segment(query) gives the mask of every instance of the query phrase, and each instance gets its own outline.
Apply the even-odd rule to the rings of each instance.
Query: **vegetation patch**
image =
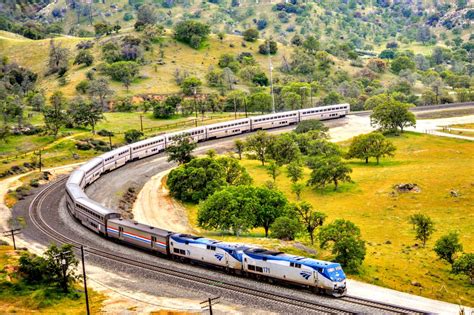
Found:
[[[17,313],[36,312],[40,314],[44,314],[63,313],[66,309],[68,314],[83,314],[85,311],[85,305],[84,294],[79,286],[75,285],[66,293],[59,289],[53,285],[46,285],[32,282],[28,280],[24,270],[25,262],[23,257],[31,255],[23,251],[14,251],[10,246],[0,245],[0,307],[2,311],[8,313]],[[105,297],[89,288],[89,300],[92,313],[99,312]],[[23,258],[23,263],[18,262]]]

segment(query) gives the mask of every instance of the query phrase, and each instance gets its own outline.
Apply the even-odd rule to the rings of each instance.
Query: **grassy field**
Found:
[[[473,129],[474,129],[474,123],[469,123],[465,124],[459,124],[451,125],[450,127],[456,128]]]
[[[20,314],[85,314],[85,302],[83,293],[81,292],[82,287],[77,286],[77,296],[68,296],[59,298],[48,288],[32,286],[28,286],[24,284],[20,284],[15,273],[18,264],[19,252],[14,250],[9,246],[0,245],[0,313],[5,314],[19,313]],[[89,300],[91,312],[93,314],[99,313],[102,307],[104,296],[89,289]]]
[[[78,150],[75,146],[78,140],[88,138],[98,139],[108,143],[109,139],[105,137],[94,135],[87,129],[71,129],[63,128],[56,140],[53,136],[38,135],[26,136],[10,136],[7,142],[0,142],[0,173],[8,169],[12,166],[21,164],[25,162],[30,162],[34,159],[39,159],[32,152],[42,149],[42,156],[44,167],[50,167],[72,163],[87,159],[101,153],[93,150],[84,151]],[[143,126],[145,136],[150,136],[174,130],[192,127],[194,126],[194,116],[185,117],[177,116],[171,119],[154,119],[152,113],[146,113],[132,112],[130,113],[105,113],[105,119],[96,126],[96,130],[106,129],[112,131],[117,134],[112,138],[112,144],[124,144],[124,139],[123,134],[126,130],[133,129],[141,130],[140,116],[142,116]],[[209,124],[234,119],[234,115],[230,113],[207,113],[203,119],[199,114],[198,119],[198,125]],[[42,124],[41,114],[33,113],[32,122],[38,125]]]
[[[474,115],[474,108],[467,108],[463,109],[456,109],[448,110],[436,111],[421,113],[415,113],[417,119],[432,119],[445,118],[463,116]]]
[[[343,184],[338,192],[333,192],[331,186],[324,190],[316,190],[306,187],[301,198],[311,203],[314,208],[327,214],[327,223],[339,218],[351,220],[360,227],[364,238],[367,242],[367,255],[361,273],[350,277],[367,282],[432,298],[444,300],[455,303],[474,305],[474,287],[468,284],[468,279],[450,274],[450,266],[437,258],[432,249],[436,240],[450,231],[458,231],[466,253],[474,251],[474,212],[474,184],[473,180],[474,146],[472,142],[412,133],[407,133],[392,139],[398,150],[394,158],[383,160],[379,166],[372,162],[367,165],[356,160],[351,163],[353,184]],[[318,251],[317,258],[331,259],[330,253],[310,246],[308,237],[303,237],[292,243],[277,241],[263,238],[263,230],[258,229],[243,237],[223,236],[215,232],[207,232],[208,236],[234,241],[259,244],[292,252],[298,254],[302,254],[305,246]],[[436,232],[428,242],[426,248],[421,248],[415,238],[407,217],[419,212],[429,215],[435,222]],[[242,163],[254,179],[255,184],[260,185],[270,179],[264,167],[257,161],[243,159]],[[421,193],[400,193],[392,194],[394,185],[401,183],[417,183],[421,189]],[[296,201],[290,189],[290,183],[283,171],[277,180],[277,187],[292,201]],[[188,208],[191,224],[196,224],[197,206],[192,206]],[[449,194],[452,189],[459,193],[459,197],[453,197]],[[420,282],[421,288],[411,285],[412,281]],[[305,169],[305,181],[308,177],[309,170]]]

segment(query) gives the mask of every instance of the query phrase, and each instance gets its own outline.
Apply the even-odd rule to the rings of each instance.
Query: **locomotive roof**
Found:
[[[162,229],[134,221],[127,220],[122,218],[114,218],[116,219],[112,219],[108,220],[108,222],[112,222],[120,225],[124,227],[128,227],[131,228],[148,233],[157,234],[157,235],[166,236],[170,234],[172,234],[172,232]]]
[[[319,260],[314,259],[301,256],[292,255],[277,251],[273,251],[261,248],[251,248],[244,250],[244,253],[252,258],[257,259],[261,259],[266,258],[272,260],[286,261],[308,266],[314,268],[322,268],[331,266],[332,267],[339,266],[339,264],[337,263]]]
[[[220,248],[227,249],[233,249],[235,250],[240,249],[244,250],[251,247],[246,245],[235,243],[228,243],[202,237],[188,234],[173,234],[172,237],[175,240],[182,241],[186,241],[190,243],[199,244],[212,245]]]

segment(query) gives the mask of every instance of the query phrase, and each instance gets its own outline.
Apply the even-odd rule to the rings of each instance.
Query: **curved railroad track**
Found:
[[[298,308],[307,312],[330,314],[352,314],[355,312],[347,308],[331,306],[313,302],[307,299],[300,299],[271,292],[253,289],[239,284],[212,279],[212,278],[194,274],[188,271],[182,270],[177,270],[162,266],[158,266],[145,262],[112,253],[95,247],[91,247],[86,244],[82,244],[72,238],[57,231],[43,218],[42,213],[44,207],[43,202],[50,195],[57,195],[64,187],[67,177],[63,177],[42,189],[34,198],[29,205],[28,214],[31,221],[37,229],[47,236],[52,241],[62,244],[66,243],[71,244],[78,249],[82,245],[87,247],[87,253],[100,258],[120,263],[129,266],[157,273],[169,277],[225,290],[232,293],[236,293],[248,296]],[[361,299],[353,297],[346,297],[341,299],[351,304],[361,305],[369,308],[379,313],[413,314],[422,312],[408,308]]]

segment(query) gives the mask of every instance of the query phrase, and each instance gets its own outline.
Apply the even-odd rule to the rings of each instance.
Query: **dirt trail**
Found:
[[[19,187],[23,184],[20,180],[23,177],[32,174],[37,171],[35,170],[4,179],[0,181],[0,230],[6,230],[8,226],[8,222],[11,216],[11,209],[8,208],[5,203],[6,194],[7,194],[9,190],[13,190]],[[43,171],[47,171],[51,173],[50,180],[54,180],[54,178],[60,175],[69,173],[76,167],[82,163],[78,163],[50,168],[43,169]]]
[[[141,222],[145,222],[148,224],[172,231],[187,233],[192,233],[193,231],[189,223],[186,210],[180,203],[170,196],[168,191],[165,186],[165,178],[171,170],[167,170],[153,176],[144,186],[138,195],[133,207],[132,211],[134,215],[134,220]]]

